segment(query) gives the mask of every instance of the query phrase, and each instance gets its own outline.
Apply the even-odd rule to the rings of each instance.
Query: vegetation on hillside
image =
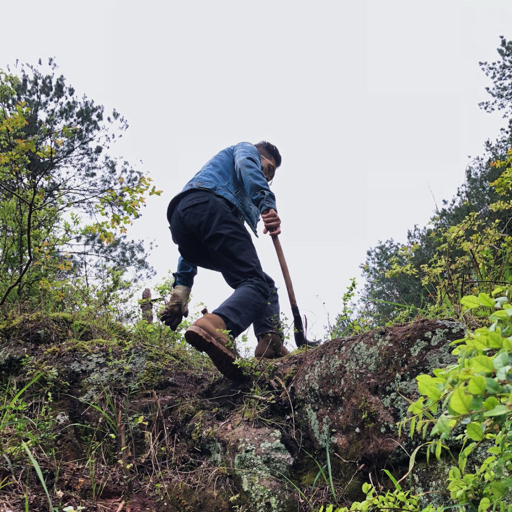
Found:
[[[111,509],[121,511],[128,501],[135,510],[191,510],[205,505],[197,501],[199,491],[212,510],[276,510],[285,499],[278,488],[274,495],[252,475],[259,470],[259,479],[277,478],[294,495],[303,510],[344,511],[349,510],[512,510],[512,224],[512,43],[502,37],[497,62],[480,64],[493,83],[489,90],[492,100],[481,104],[486,111],[500,110],[509,122],[495,142],[486,142],[484,154],[469,163],[466,182],[451,202],[445,202],[426,228],[414,227],[405,245],[389,240],[370,250],[363,268],[366,281],[360,306],[353,306],[356,288],[354,280],[343,297],[343,307],[330,334],[335,338],[358,335],[373,328],[417,318],[455,319],[465,327],[465,335],[452,343],[454,363],[417,376],[417,390],[402,399],[409,409],[397,428],[415,447],[409,454],[409,470],[399,475],[385,464],[367,471],[369,481],[347,498],[352,479],[341,474],[333,455],[348,463],[331,447],[336,437],[312,408],[307,419],[296,418],[291,390],[297,369],[291,365],[281,379],[274,366],[247,361],[241,363],[255,378],[246,390],[234,390],[220,381],[208,359],[188,349],[180,334],[137,317],[126,305],[135,282],[150,272],[142,245],[126,239],[127,228],[140,214],[146,197],[159,193],[146,174],[109,155],[109,147],[128,125],[116,111],[109,115],[91,100],[78,97],[50,60],[46,74],[41,66],[24,66],[15,74],[0,72],[0,504],[20,509],[71,512],[109,506],[109,492],[120,494],[125,501],[110,502]],[[249,443],[228,468],[221,460],[219,443],[214,435],[235,410],[239,423],[223,433],[233,443],[240,424],[276,430],[275,438],[260,443],[267,451],[259,455]],[[415,487],[413,477],[421,457],[448,465],[443,489],[434,496]],[[292,464],[282,437],[287,433],[294,441],[296,461],[309,461],[308,471],[298,479],[286,472]],[[323,435],[321,445],[305,450],[301,430],[307,426]],[[304,379],[312,386],[322,372],[314,366]],[[360,403],[357,415],[372,416],[376,407]],[[168,404],[158,392],[163,387],[174,402]],[[64,403],[70,417],[57,413]],[[358,348],[358,337],[345,346]],[[159,290],[164,294],[170,288],[167,281]],[[357,367],[352,378],[361,381]],[[368,431],[381,426],[367,423]],[[254,494],[250,499],[236,490]]]
[[[365,281],[361,299],[360,309],[372,325],[381,325],[395,318],[407,319],[419,311],[438,309],[451,314],[458,314],[460,300],[464,295],[483,292],[490,293],[495,286],[511,280],[510,251],[512,228],[510,221],[510,207],[512,196],[509,181],[510,149],[512,145],[512,96],[512,42],[502,38],[498,50],[500,58],[497,62],[480,64],[482,69],[492,81],[492,86],[487,89],[493,99],[479,104],[486,112],[501,111],[507,122],[495,142],[486,141],[483,155],[473,159],[467,166],[465,183],[459,187],[455,198],[450,201],[443,201],[443,205],[431,219],[427,227],[415,227],[408,233],[406,245],[388,240],[369,250],[366,261],[362,268]]]
[[[103,108],[85,97],[80,100],[63,76],[55,76],[56,65],[50,60],[48,73],[44,74],[41,67],[23,66],[17,76],[1,72],[0,77],[0,306],[6,315],[15,305],[33,308],[45,306],[70,312],[89,307],[107,306],[119,296],[118,291],[127,286],[126,275],[131,270],[132,281],[150,271],[142,244],[129,241],[126,236],[127,227],[139,216],[146,197],[159,193],[151,183],[151,179],[125,162],[108,155],[110,144],[128,127],[126,122],[115,110],[108,116]]]
[[[461,318],[468,327],[467,335],[452,352],[458,356],[458,364],[434,370],[433,375],[420,375],[417,379],[421,398],[410,406],[408,423],[411,436],[422,435],[427,449],[439,459],[446,446],[445,441],[454,437],[462,442],[462,448],[449,475],[447,486],[451,498],[465,510],[511,510],[510,497],[512,489],[512,305],[512,42],[502,37],[498,50],[500,61],[480,65],[494,83],[487,90],[493,99],[479,105],[488,112],[501,111],[508,124],[495,142],[486,141],[484,155],[473,160],[467,167],[466,183],[460,187],[455,198],[445,202],[427,226],[409,231],[407,245],[389,240],[368,251],[367,259],[362,268],[366,280],[358,307],[347,305],[355,295],[354,281],[344,297],[344,309],[337,319],[333,334],[348,333],[425,316],[433,318]],[[419,510],[419,497],[403,490],[398,480],[391,476],[395,489],[382,495],[371,485],[366,486],[367,500],[353,505],[352,510],[394,509]],[[416,450],[411,457],[412,473]]]

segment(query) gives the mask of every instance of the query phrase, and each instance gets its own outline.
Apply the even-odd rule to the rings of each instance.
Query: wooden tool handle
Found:
[[[278,235],[272,237],[273,242],[275,247],[278,258],[282,271],[290,301],[292,307],[296,307],[297,305],[292,283],[290,275],[281,244]]]
[[[301,316],[297,304],[290,275],[281,244],[277,235],[272,237],[285,282],[291,306],[292,314],[294,321],[294,335],[296,343],[299,348],[304,345],[307,345],[308,343],[304,335],[304,329]]]

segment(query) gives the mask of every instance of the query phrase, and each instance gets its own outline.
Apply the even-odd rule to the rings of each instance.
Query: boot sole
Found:
[[[233,364],[237,357],[203,329],[197,326],[190,326],[185,333],[185,338],[188,343],[199,351],[204,352],[208,355],[216,367],[223,375],[232,380],[239,382],[247,380],[247,377],[244,373],[241,368]]]

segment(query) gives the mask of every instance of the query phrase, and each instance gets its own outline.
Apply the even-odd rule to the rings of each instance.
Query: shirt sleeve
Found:
[[[180,285],[185,286],[192,288],[195,277],[197,273],[197,266],[188,262],[184,258],[180,256],[178,261],[178,265],[177,272],[173,274],[175,280],[174,282],[174,286]]]
[[[261,161],[258,150],[251,143],[240,143],[235,146],[234,151],[234,165],[238,180],[242,183],[247,191],[252,202],[258,209],[260,213],[272,208],[277,211],[275,196],[269,187],[262,168]]]

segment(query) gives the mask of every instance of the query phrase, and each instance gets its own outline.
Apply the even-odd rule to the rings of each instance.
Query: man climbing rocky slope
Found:
[[[256,250],[244,222],[257,234],[256,227],[261,215],[265,227],[264,232],[276,237],[281,231],[281,221],[277,213],[275,198],[269,187],[281,162],[281,156],[277,148],[264,140],[254,145],[244,142],[223,150],[211,159],[185,186],[182,192],[171,201],[167,214],[173,241],[178,245],[181,255],[170,300],[160,318],[174,331],[188,312],[188,301],[198,266],[221,272],[227,283],[236,291],[211,313],[207,313],[190,327],[184,337],[193,347],[208,354],[217,368],[230,379],[243,380],[243,375],[239,367],[233,364],[237,357],[233,341],[252,324],[258,341],[255,357],[278,358],[288,353],[283,344],[278,294],[273,279],[263,272]]]

